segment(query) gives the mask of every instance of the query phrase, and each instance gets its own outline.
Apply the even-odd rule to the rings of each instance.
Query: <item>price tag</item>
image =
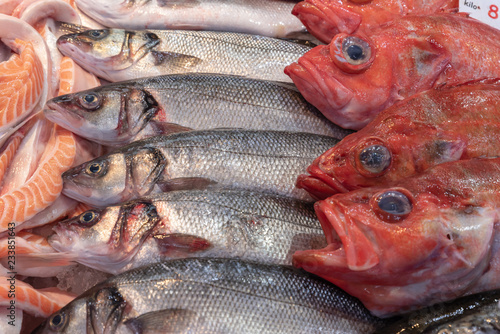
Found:
[[[500,29],[500,0],[460,0],[459,11],[462,12],[469,13],[471,17],[476,19],[484,23],[494,27]]]

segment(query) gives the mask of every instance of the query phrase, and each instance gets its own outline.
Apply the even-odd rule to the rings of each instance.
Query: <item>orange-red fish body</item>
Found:
[[[418,14],[422,15],[458,9],[458,0],[431,0],[427,1],[401,0],[306,0],[298,3],[293,9],[292,14],[296,15],[307,28],[307,30],[322,42],[329,43],[336,34],[341,33],[351,34],[360,29],[370,30],[379,25],[409,14]]]
[[[328,280],[360,299],[371,312],[379,316],[386,316],[453,299],[461,295],[500,288],[500,191],[500,159],[471,159],[440,164],[419,175],[401,181],[397,187],[373,187],[360,189],[344,194],[338,194],[316,203],[315,208],[329,245],[321,250],[298,251],[294,255],[294,264]]]
[[[498,80],[486,80],[452,87],[443,87],[422,92],[399,102],[378,114],[375,119],[362,129],[350,135],[316,159],[308,169],[309,175],[300,175],[296,185],[305,189],[318,199],[323,199],[336,193],[372,186],[387,186],[443,162],[480,157],[500,157],[500,84]]]
[[[345,128],[360,129],[373,119],[380,111],[405,98],[417,93],[445,83],[453,85],[477,79],[483,79],[489,77],[500,77],[500,34],[498,30],[460,14],[437,14],[425,16],[406,16],[379,27],[369,34],[348,35],[343,33],[336,35],[330,44],[315,47],[285,69],[285,73],[289,75],[305,98],[314,105],[331,121]]]

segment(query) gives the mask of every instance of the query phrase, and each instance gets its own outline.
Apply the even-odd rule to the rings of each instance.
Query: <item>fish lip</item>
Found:
[[[306,59],[307,54],[317,48],[328,48],[328,46],[317,46],[303,56],[299,58],[298,62],[293,63],[285,68],[285,73],[290,77],[306,100],[307,100],[321,111],[322,114],[334,123],[348,129],[351,123],[343,122],[342,118],[337,119],[340,110],[349,104],[354,97],[353,92],[345,86],[331,74],[326,73],[320,66]],[[330,59],[328,66],[335,66]]]
[[[55,249],[58,251],[67,251],[77,238],[78,236],[77,232],[73,229],[70,224],[65,224],[61,223],[56,224],[52,229],[55,233],[48,236],[47,239],[48,243]]]
[[[361,15],[341,6],[331,5],[321,0],[303,0],[295,5],[291,13],[299,18],[301,11],[308,16],[314,16],[318,18],[318,20],[307,20],[308,22],[313,23],[308,29],[312,29],[314,35],[325,43],[329,43],[334,36],[339,33],[344,33],[351,34],[358,30],[362,20]]]
[[[334,198],[321,201],[315,203],[314,208],[323,230],[327,241],[329,245],[342,245],[337,250],[341,249],[346,261],[338,261],[337,266],[329,267],[335,271],[345,271],[347,268],[349,271],[360,272],[368,271],[379,264],[379,257],[373,244],[358,227],[358,222],[345,211],[343,205]],[[362,242],[362,248],[358,245]],[[339,256],[342,254],[335,254]]]
[[[308,192],[312,192],[313,196],[318,199],[324,199],[339,193],[346,193],[350,191],[339,181],[332,175],[324,171],[318,165],[314,164],[306,168],[309,175],[305,174],[300,175],[297,179],[297,187],[307,190]],[[308,185],[314,182],[314,183],[318,182],[323,185],[321,193],[314,191],[315,190]]]

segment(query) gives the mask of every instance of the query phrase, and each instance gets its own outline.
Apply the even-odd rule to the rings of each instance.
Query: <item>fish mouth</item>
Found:
[[[45,107],[43,111],[46,118],[55,123],[65,128],[73,131],[77,133],[79,128],[84,125],[84,119],[78,114],[66,109],[65,107],[60,105],[60,103],[67,103],[73,101],[68,97],[64,96],[60,96],[46,102]]]
[[[296,183],[297,187],[305,190],[311,194],[314,198],[320,200],[325,199],[333,195],[340,193],[347,193],[349,190],[340,183],[336,178],[325,172],[316,164],[314,163],[308,167],[307,172],[311,175],[303,174],[298,176]]]
[[[334,123],[348,129],[351,123],[343,124],[341,119],[338,119],[339,111],[347,105],[353,99],[354,95],[352,91],[347,88],[333,76],[338,72],[329,56],[329,51],[328,46],[317,46],[308,52],[295,63],[293,63],[285,68],[285,72],[292,80],[306,100],[319,109],[324,116]]]
[[[342,273],[348,274],[354,272],[365,272],[378,265],[380,260],[377,254],[375,245],[367,236],[361,228],[362,224],[345,212],[342,204],[335,199],[330,199],[321,201],[315,203],[315,210],[326,238],[328,246],[319,250],[315,250],[297,251],[293,256],[294,265],[302,268],[310,272],[323,277],[334,277],[338,280],[342,280]],[[351,279],[355,278],[351,275],[346,275]]]
[[[308,31],[321,41],[328,44],[336,34],[343,33],[352,34],[358,29],[361,22],[361,16],[345,7],[331,4],[329,0],[327,2],[320,0],[306,0],[300,2],[293,7],[292,14],[297,16],[306,27]]]
[[[48,243],[56,250],[60,252],[71,250],[75,242],[79,238],[79,234],[71,228],[71,225],[58,223],[57,225],[52,228],[54,234],[49,235],[47,238]]]

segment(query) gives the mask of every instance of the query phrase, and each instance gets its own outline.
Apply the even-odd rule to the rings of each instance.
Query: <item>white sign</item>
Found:
[[[496,28],[500,29],[500,0],[459,0],[460,2],[459,7],[459,11],[462,12],[469,13],[471,17]]]

